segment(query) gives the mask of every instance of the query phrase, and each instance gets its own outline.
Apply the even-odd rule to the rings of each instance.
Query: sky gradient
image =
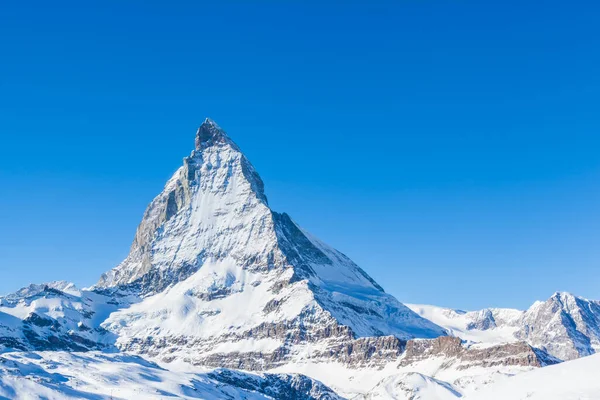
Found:
[[[600,300],[600,98],[599,5],[591,2],[450,2],[446,1],[344,2],[181,2],[39,2],[6,3],[2,9],[0,80],[0,222],[0,294],[11,292],[29,283],[65,279],[86,287],[125,257],[145,207],[193,148],[195,130],[207,115],[217,121],[240,146],[262,176],[272,209],[289,213],[299,224],[349,256],[401,301],[473,309],[491,306],[523,308],[560,290]]]

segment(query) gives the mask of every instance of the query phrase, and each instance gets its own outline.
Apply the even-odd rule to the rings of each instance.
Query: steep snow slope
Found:
[[[600,368],[600,354],[539,369],[512,377],[483,389],[477,393],[466,397],[465,400],[600,400],[600,382],[598,375]]]
[[[168,370],[142,358],[123,354],[48,352],[34,352],[30,353],[11,353],[0,355],[0,399],[23,400],[64,400],[68,399],[115,400],[201,399],[212,400],[228,399],[251,400],[282,399],[311,400],[338,400],[338,396],[322,384],[306,377],[294,374],[270,374],[258,375],[222,369],[215,370],[185,369]]]

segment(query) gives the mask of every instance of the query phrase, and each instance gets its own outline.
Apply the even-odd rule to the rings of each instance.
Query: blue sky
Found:
[[[273,209],[288,212],[300,224],[350,256],[400,301],[429,303],[471,309],[489,306],[524,307],[559,290],[600,299],[600,148],[599,5],[592,2],[443,1],[347,2],[157,2],[39,2],[4,3],[1,22],[0,103],[0,222],[0,293],[6,293],[32,282],[65,279],[87,286],[125,257],[144,208],[192,148],[195,129],[207,115],[225,128],[261,173]]]

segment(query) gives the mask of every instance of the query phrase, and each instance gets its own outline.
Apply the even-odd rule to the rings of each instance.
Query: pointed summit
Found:
[[[195,144],[195,148],[198,150],[219,143],[231,142],[224,130],[218,126],[215,121],[207,117],[198,129],[196,133]]]

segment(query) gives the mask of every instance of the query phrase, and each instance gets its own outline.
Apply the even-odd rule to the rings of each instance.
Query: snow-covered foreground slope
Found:
[[[598,354],[521,374],[507,379],[483,389],[477,393],[466,397],[465,400],[600,400],[600,354]]]
[[[356,397],[355,400],[414,400],[418,399],[429,400],[455,400],[463,396],[449,384],[421,374],[413,372],[391,376],[383,380],[367,394]]]
[[[52,352],[23,352],[3,354],[0,358],[0,399],[20,400],[113,399],[131,400],[174,399],[205,399],[209,400],[232,399],[263,400],[268,399],[335,400],[340,398],[321,383],[297,374],[253,374],[223,369],[211,370],[169,365],[172,369],[165,368],[138,356],[92,352],[84,353]]]

